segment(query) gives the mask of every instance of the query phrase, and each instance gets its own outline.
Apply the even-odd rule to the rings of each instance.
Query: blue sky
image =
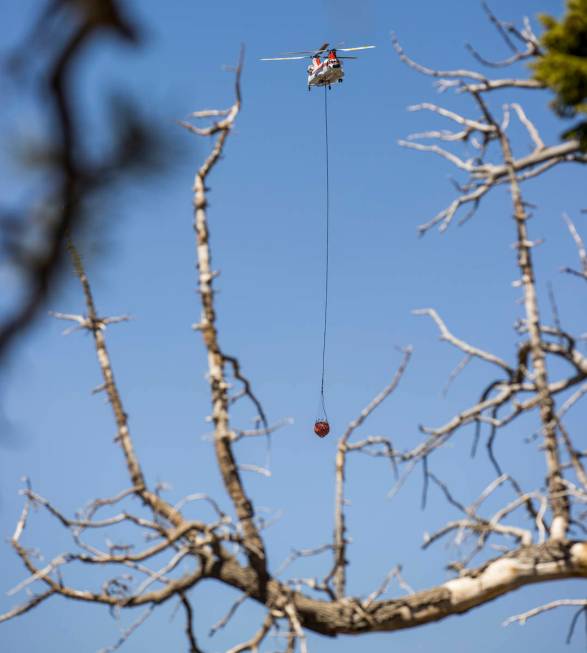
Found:
[[[475,218],[464,226],[418,238],[416,228],[453,200],[448,162],[396,146],[407,133],[445,125],[429,116],[405,112],[406,105],[427,100],[470,111],[464,97],[437,96],[429,80],[402,65],[392,51],[389,34],[394,30],[409,53],[423,63],[445,67],[472,65],[463,43],[470,41],[489,57],[507,54],[476,2],[351,2],[347,0],[311,3],[242,2],[129,2],[129,10],[145,31],[144,47],[133,50],[108,39],[95,44],[77,74],[77,100],[85,111],[84,136],[95,151],[108,144],[108,123],[101,106],[105,95],[118,89],[132,94],[153,124],[176,141],[175,156],[156,178],[134,180],[100,208],[94,229],[83,246],[100,312],[133,315],[134,321],[109,330],[108,341],[136,445],[149,481],[170,483],[170,499],[205,490],[227,505],[206,435],[209,406],[204,348],[189,326],[199,318],[191,221],[191,183],[209,143],[182,132],[174,123],[196,109],[229,106],[233,100],[233,77],[222,68],[235,62],[241,42],[246,45],[242,111],[222,162],[211,177],[210,212],[214,267],[220,269],[218,308],[222,347],[237,355],[273,420],[291,415],[295,423],[275,436],[272,447],[272,479],[247,474],[246,483],[258,506],[280,517],[266,534],[274,570],[293,547],[315,547],[331,538],[336,435],[389,380],[401,357],[396,348],[411,344],[415,355],[399,389],[373,417],[363,434],[388,434],[401,448],[417,442],[419,424],[438,425],[476,398],[492,372],[472,363],[443,399],[441,389],[461,356],[439,340],[431,321],[411,314],[412,308],[435,307],[456,334],[507,359],[515,354],[514,320],[521,315],[516,279],[513,220],[505,190],[485,200]],[[0,512],[3,540],[10,536],[21,507],[20,477],[30,476],[34,488],[70,513],[95,496],[111,495],[125,486],[125,469],[114,444],[112,418],[102,397],[89,394],[100,380],[90,339],[81,333],[62,338],[63,324],[43,316],[20,342],[2,379],[2,407],[9,424],[0,453]],[[419,590],[449,578],[444,568],[457,552],[443,544],[422,553],[422,536],[456,515],[433,490],[426,511],[420,511],[421,477],[416,473],[392,502],[385,498],[393,479],[384,461],[354,458],[350,463],[350,589],[357,595],[370,593],[394,564],[402,563],[406,580]],[[554,598],[581,597],[582,585],[577,581],[527,588],[461,617],[411,631],[332,641],[309,636],[312,651],[442,651],[555,650],[562,647],[571,614],[557,610],[521,627],[499,625],[510,615]],[[524,188],[526,198],[537,206],[530,228],[532,237],[546,240],[536,251],[539,290],[546,314],[546,282],[553,284],[564,326],[573,333],[584,333],[585,294],[578,280],[560,275],[561,266],[575,264],[577,253],[560,216],[566,210],[584,230],[584,170],[563,166]],[[346,66],[346,80],[329,94],[332,247],[327,402],[333,433],[319,441],[312,431],[319,391],[324,214],[323,93],[306,91],[304,62],[260,63],[259,57],[317,46],[324,41],[377,45]],[[56,599],[20,619],[1,626],[6,651],[95,651],[116,641],[117,625],[104,608],[75,605]],[[224,613],[237,594],[210,583],[193,592],[197,630],[207,651],[221,651],[251,635],[261,614],[259,607],[243,608],[230,627],[208,642],[204,634]],[[468,461],[471,430],[464,430],[430,464],[464,502],[471,501],[494,476],[484,456]],[[526,487],[540,486],[545,472],[537,443],[526,443],[536,424],[528,420],[507,431],[497,448]],[[173,606],[163,606],[129,641],[123,651],[185,650],[181,613],[169,624]],[[25,100],[3,79],[2,134],[42,133],[48,122],[42,107]],[[547,142],[555,142],[564,127],[547,110],[548,94],[503,93],[494,104],[521,100]],[[1,51],[20,43],[39,3],[25,0],[2,7]],[[1,201],[18,206],[33,190],[4,147],[0,157]],[[560,15],[562,1],[494,0],[491,6],[503,19],[518,20],[539,10]],[[38,513],[26,544],[43,546],[48,558],[68,545],[56,525]],[[0,550],[3,588],[11,588],[25,575],[7,543]],[[81,293],[72,279],[51,302],[52,310],[82,311]],[[239,451],[241,462],[264,463],[264,446],[244,444]],[[320,558],[292,569],[292,575],[323,574],[328,562]],[[571,429],[586,423],[583,407],[568,418]],[[529,152],[528,138],[515,132],[518,153]],[[584,638],[578,633],[568,651],[584,650]],[[13,599],[0,595],[0,611],[12,605]]]

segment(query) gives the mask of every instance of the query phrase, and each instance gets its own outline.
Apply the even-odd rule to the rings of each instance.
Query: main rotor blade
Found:
[[[316,50],[297,51],[293,52],[286,52],[280,54],[287,55],[299,55],[308,54],[306,55],[319,54],[325,52],[327,49],[329,44],[327,42],[322,45],[320,49]]]
[[[337,56],[337,59],[358,59],[358,57],[354,56],[347,56],[343,55],[341,56]]]
[[[307,58],[312,58],[308,56],[294,56],[292,57],[286,57],[266,58],[262,58],[259,60],[264,61],[278,61],[295,60],[299,60]]]
[[[362,50],[375,48],[377,46],[371,45],[366,45],[368,46],[363,46],[347,48],[338,48],[339,51],[345,52]]]

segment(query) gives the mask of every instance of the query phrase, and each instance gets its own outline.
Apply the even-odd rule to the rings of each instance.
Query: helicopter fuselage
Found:
[[[329,86],[334,83],[338,82],[342,82],[344,76],[344,72],[342,64],[339,59],[327,59],[317,66],[308,66],[308,73],[307,81],[309,89],[313,86]]]

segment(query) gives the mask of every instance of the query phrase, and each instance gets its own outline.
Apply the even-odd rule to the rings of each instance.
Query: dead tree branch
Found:
[[[577,230],[573,222],[568,215],[563,214],[563,218],[567,225],[570,233],[577,247],[582,270],[578,271],[568,267],[562,268],[562,271],[582,278],[587,280],[587,250],[582,239]]]
[[[232,448],[233,434],[230,427],[229,412],[230,402],[225,371],[226,364],[231,364],[238,379],[243,380],[237,359],[224,354],[220,347],[216,322],[213,282],[215,276],[212,270],[207,211],[208,204],[206,182],[208,176],[220,158],[241,106],[241,95],[240,82],[244,52],[242,49],[236,69],[235,91],[236,101],[220,120],[203,129],[193,127],[186,123],[180,124],[199,135],[209,136],[217,135],[212,151],[198,171],[194,183],[194,227],[197,239],[197,255],[200,297],[202,306],[202,315],[198,327],[208,353],[208,374],[212,403],[212,418],[215,428],[215,447],[218,464],[224,483],[244,532],[244,542],[250,562],[259,575],[260,579],[267,579],[267,564],[264,544],[256,526],[253,506],[245,491]],[[245,382],[246,391],[259,411],[264,427],[268,426],[261,405],[250,390],[249,383]]]
[[[344,507],[345,500],[344,493],[346,458],[349,438],[364,422],[375,409],[396,389],[407,367],[413,350],[409,347],[404,350],[403,358],[391,382],[363,409],[358,417],[350,423],[338,443],[336,458],[336,486],[334,540],[333,544],[334,566],[325,579],[325,584],[329,584],[330,578],[334,579],[335,596],[340,599],[345,595],[346,573],[346,567],[348,563],[346,559],[346,545],[347,547]]]
[[[517,622],[521,625],[525,625],[528,619],[559,607],[587,607],[587,600],[579,599],[560,599],[532,609],[520,614],[510,617],[503,622],[503,626],[507,626]]]
[[[421,427],[424,437],[400,451],[386,435],[371,435],[350,441],[372,414],[398,387],[410,361],[411,349],[407,347],[392,379],[347,426],[336,447],[334,525],[333,541],[318,547],[296,549],[274,574],[264,541],[266,523],[260,519],[239,472],[245,469],[267,474],[266,469],[238,462],[235,444],[243,439],[270,435],[281,423],[271,425],[237,358],[223,352],[217,322],[207,182],[223,153],[241,107],[242,52],[236,70],[235,101],[229,109],[195,112],[191,118],[210,120],[208,127],[181,123],[190,133],[213,138],[212,150],[197,171],[194,183],[194,222],[201,316],[198,326],[207,354],[216,460],[231,507],[228,512],[210,495],[196,491],[173,503],[162,497],[161,484],[151,485],[135,450],[128,418],[106,344],[107,327],[126,318],[100,315],[80,255],[71,242],[68,246],[85,301],[85,314],[58,313],[54,316],[90,333],[115,425],[115,442],[125,461],[130,486],[110,497],[97,499],[71,517],[27,484],[22,493],[24,505],[10,542],[27,573],[12,592],[41,590],[0,617],[0,623],[24,614],[56,595],[69,600],[105,606],[116,612],[141,607],[146,610],[108,651],[119,647],[157,607],[172,599],[185,609],[185,632],[190,652],[199,653],[189,590],[210,579],[237,591],[239,597],[211,631],[227,627],[239,606],[250,600],[264,607],[264,620],[249,639],[232,647],[228,653],[259,652],[272,629],[285,636],[287,651],[307,652],[308,631],[331,637],[413,628],[463,613],[527,585],[571,578],[587,578],[587,541],[569,538],[580,522],[572,508],[587,505],[586,453],[576,446],[562,418],[586,393],[587,359],[557,319],[554,327],[542,322],[526,203],[520,191],[521,182],[564,161],[586,161],[575,141],[547,146],[521,106],[513,103],[500,120],[491,112],[485,95],[502,88],[541,88],[534,80],[494,79],[467,69],[441,71],[422,66],[406,56],[394,36],[394,45],[401,59],[420,72],[439,79],[442,89],[452,88],[471,97],[476,111],[471,118],[428,102],[415,106],[457,123],[459,132],[428,131],[417,136],[457,143],[475,139],[478,156],[468,160],[438,145],[405,144],[440,155],[469,176],[457,199],[422,230],[438,223],[445,229],[463,203],[476,209],[482,197],[502,185],[511,193],[516,237],[515,250],[525,317],[516,325],[520,343],[510,361],[456,337],[433,308],[415,311],[432,318],[442,338],[469,358],[488,363],[497,374],[470,404],[438,428]],[[353,451],[389,460],[400,486],[415,467],[422,462],[426,490],[432,482],[458,515],[425,537],[424,548],[450,534],[457,546],[468,545],[466,556],[450,566],[458,575],[416,592],[403,580],[397,565],[366,599],[353,596],[347,585],[348,545],[346,511],[347,454]],[[433,454],[467,424],[475,425],[477,439],[488,429],[487,450],[497,474],[472,501],[459,499],[447,483],[429,470]],[[497,461],[493,448],[497,432],[523,415],[540,420],[536,434],[545,459],[546,483],[527,491]],[[43,562],[23,541],[33,507],[40,507],[72,538],[72,549]],[[513,62],[539,55],[539,48],[528,23],[520,30],[488,15],[510,48]],[[280,579],[288,563],[332,550],[333,558],[323,578]],[[235,379],[255,410],[254,429],[234,428],[229,381]],[[535,147],[530,155],[515,158],[508,133],[510,114],[518,117]],[[106,570],[97,586],[76,587],[69,580],[70,570],[76,567]],[[520,622],[563,604],[585,609],[587,603],[560,600],[509,619]],[[184,512],[197,501],[204,501],[213,514],[208,521],[188,519]],[[587,257],[582,241],[568,220],[583,268]],[[403,592],[399,597],[382,598],[395,578]],[[488,559],[488,541],[498,540],[500,554]],[[119,540],[108,536],[122,525],[131,534]],[[495,145],[500,149],[497,162],[484,161]],[[106,535],[104,548],[94,544],[97,532]],[[483,562],[471,568],[472,558],[483,551]],[[530,524],[521,524],[521,518],[530,516]]]

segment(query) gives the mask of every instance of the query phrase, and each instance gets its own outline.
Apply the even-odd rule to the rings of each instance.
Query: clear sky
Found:
[[[416,352],[402,385],[361,433],[389,435],[402,449],[418,441],[418,424],[439,425],[478,396],[491,371],[472,363],[444,399],[440,391],[461,355],[439,340],[433,324],[410,313],[413,308],[435,307],[457,335],[510,360],[515,354],[514,320],[521,315],[515,280],[514,226],[505,190],[485,200],[475,218],[464,226],[418,238],[416,228],[453,200],[448,162],[396,146],[407,133],[444,125],[428,116],[405,112],[406,105],[427,100],[468,111],[466,100],[447,94],[439,98],[428,79],[401,65],[390,46],[390,30],[395,31],[409,53],[423,63],[445,67],[473,65],[463,43],[470,41],[489,57],[507,54],[477,2],[429,1],[215,2],[135,0],[128,7],[146,33],[143,48],[132,49],[108,39],[96,44],[78,72],[78,100],[88,113],[84,130],[89,146],[98,149],[108,142],[108,124],[100,105],[105,95],[118,89],[132,94],[155,126],[176,140],[175,156],[157,177],[132,182],[100,207],[95,227],[83,245],[100,313],[132,315],[136,320],[108,331],[108,341],[135,442],[150,482],[168,482],[173,502],[190,492],[206,491],[227,505],[206,435],[209,404],[205,355],[199,336],[189,328],[198,318],[190,185],[209,144],[183,132],[173,122],[198,109],[231,105],[234,79],[222,66],[235,63],[241,42],[246,45],[242,111],[221,163],[210,179],[210,212],[214,267],[220,270],[218,308],[222,347],[238,356],[272,420],[290,416],[296,421],[272,440],[272,477],[245,476],[257,506],[280,518],[266,533],[273,570],[294,547],[316,547],[331,538],[336,437],[390,378],[401,357],[396,348],[411,344]],[[80,333],[62,338],[63,324],[43,316],[20,342],[2,379],[2,407],[8,421],[0,450],[0,517],[2,540],[10,536],[22,505],[20,477],[29,475],[35,489],[71,513],[94,497],[114,494],[127,483],[105,399],[89,394],[100,380],[90,338]],[[394,564],[402,563],[406,581],[420,590],[449,578],[445,565],[459,553],[444,544],[421,552],[422,536],[457,515],[434,490],[425,511],[420,510],[421,475],[415,474],[395,500],[385,499],[394,479],[385,461],[350,459],[350,588],[358,596],[371,592]],[[557,610],[520,627],[501,628],[504,618],[554,598],[584,597],[584,584],[575,580],[527,588],[461,617],[406,632],[331,640],[310,636],[310,651],[467,651],[561,650],[571,613]],[[566,166],[525,187],[526,198],[537,206],[530,233],[546,243],[536,250],[539,289],[546,313],[546,282],[553,284],[564,326],[574,333],[584,332],[585,294],[579,280],[560,275],[560,267],[576,263],[576,251],[560,216],[566,210],[586,236],[584,170]],[[258,58],[318,46],[325,41],[377,45],[346,65],[346,80],[329,93],[332,233],[327,405],[334,432],[321,441],[312,432],[319,389],[323,252],[324,186],[323,91],[306,92],[305,62],[261,63]],[[115,642],[119,626],[102,607],[74,605],[57,599],[0,628],[1,650],[29,653],[41,650],[92,652]],[[221,651],[253,634],[262,611],[257,607],[243,608],[230,627],[208,642],[206,632],[227,610],[237,594],[210,583],[193,592],[197,632],[206,651]],[[484,456],[468,459],[471,431],[466,429],[430,464],[463,502],[470,502],[494,476]],[[527,420],[505,433],[498,451],[527,487],[540,486],[545,472],[537,441],[526,442],[537,425]],[[124,651],[185,651],[182,613],[170,625],[174,605],[164,605],[126,644]],[[1,132],[8,145],[15,134],[41,131],[47,120],[40,106],[24,102],[14,87],[3,81]],[[4,54],[21,41],[40,3],[23,0],[1,6],[0,46]],[[497,102],[521,101],[551,143],[564,128],[547,110],[548,94],[504,93]],[[5,146],[0,156],[1,202],[18,205],[30,190]],[[517,21],[540,10],[561,15],[561,0],[493,0],[491,6],[500,17]],[[42,546],[48,558],[68,546],[58,527],[39,513],[26,537],[27,546]],[[7,543],[0,548],[2,590],[15,586],[26,574]],[[82,296],[72,279],[52,301],[51,309],[68,312],[82,311]],[[323,574],[329,561],[322,558],[291,568],[292,576]],[[240,462],[264,464],[263,444],[240,448]],[[575,432],[585,421],[584,407],[568,420]],[[580,631],[566,651],[584,650],[585,638]],[[530,151],[528,138],[518,135],[518,153]],[[0,611],[12,606],[15,598],[0,594]]]

